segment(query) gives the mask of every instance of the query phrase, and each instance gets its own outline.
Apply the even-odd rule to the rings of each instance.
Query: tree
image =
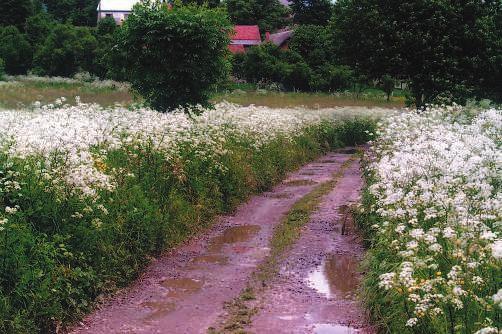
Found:
[[[43,0],[43,2],[46,6],[48,13],[60,21],[65,23],[68,22],[78,26],[95,26],[97,19],[97,7],[99,3],[99,0]]]
[[[80,71],[85,71],[92,72],[94,64],[97,45],[97,41],[89,28],[83,27],[76,27],[65,24],[58,24],[53,29],[42,45],[37,51],[34,58],[34,68],[36,72],[43,75],[56,76],[71,76]]]
[[[100,36],[109,35],[113,35],[116,29],[117,29],[117,25],[115,19],[111,17],[105,17],[104,19],[100,20],[97,26],[97,34]]]
[[[432,1],[364,0],[338,0],[335,5],[333,20],[331,26],[334,41],[346,64],[353,66],[358,72],[365,74],[374,79],[378,79],[387,74],[393,77],[408,79],[415,104],[420,107],[441,97],[446,97],[454,101],[461,102],[470,97],[498,97],[495,93],[487,87],[487,83],[501,82],[499,67],[502,41],[500,13],[502,6],[499,0],[474,1],[470,0],[453,2],[445,0]]]
[[[38,46],[43,43],[52,30],[56,23],[52,17],[52,16],[44,12],[39,13],[30,17],[26,20],[25,29],[26,36],[29,42],[33,45],[34,49],[38,49]]]
[[[263,81],[282,84],[286,90],[301,90],[305,91],[309,90],[309,82],[311,75],[311,70],[299,54],[290,50],[283,50],[271,43],[268,43],[250,48],[247,53],[236,57],[234,72],[239,77],[255,83]]]
[[[14,26],[9,26],[5,27],[0,27],[0,58],[2,58],[5,64],[5,69],[6,73],[13,75],[26,74],[28,69],[31,67],[32,57],[32,53],[31,46],[24,35]]]
[[[117,44],[114,48],[115,58],[124,58],[116,63],[120,67],[125,66],[124,71],[120,68],[114,73],[123,73],[136,91],[143,96],[150,106],[162,112],[180,107],[188,108],[198,104],[207,105],[210,95],[218,82],[227,77],[229,66],[227,59],[229,37],[232,27],[224,10],[191,5],[187,6],[176,6],[172,9],[157,5],[140,4],[136,6],[117,35]]]
[[[12,25],[17,27],[21,32],[24,28],[25,20],[33,13],[33,8],[31,0],[2,0],[0,3],[0,26],[8,26]]]
[[[395,80],[389,75],[385,75],[381,78],[380,82],[380,86],[385,93],[387,97],[387,101],[390,101],[390,98],[395,87]]]
[[[322,25],[327,25],[330,19],[331,19],[333,6],[330,0],[292,0],[291,7],[292,11],[294,15],[294,22],[299,24]]]
[[[262,32],[278,30],[278,28],[282,28],[290,22],[290,12],[288,8],[280,3],[278,0],[226,0],[227,11],[233,23],[240,25],[253,25],[257,24]]]
[[[5,67],[3,59],[0,58],[0,81],[3,81],[5,76]]]

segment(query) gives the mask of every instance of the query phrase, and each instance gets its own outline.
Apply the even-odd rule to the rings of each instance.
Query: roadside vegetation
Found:
[[[445,108],[433,107],[419,113],[409,112],[385,119],[380,123],[379,138],[368,154],[365,169],[367,188],[358,220],[367,237],[369,252],[365,270],[367,271],[363,296],[375,320],[385,333],[460,333],[497,334],[501,327],[502,292],[500,279],[502,275],[501,202],[501,156],[502,110],[492,109],[476,110],[455,106]]]
[[[10,333],[53,332],[88,311],[96,297],[125,285],[135,278],[152,257],[208,226],[215,215],[230,211],[252,194],[268,189],[289,171],[331,149],[367,139],[366,130],[371,130],[367,111],[329,109],[325,110],[246,108],[223,103],[212,110],[199,110],[200,116],[189,116],[182,113],[162,114],[149,110],[104,109],[96,105],[38,107],[30,111],[0,111],[0,204],[3,209],[0,215],[0,331]]]

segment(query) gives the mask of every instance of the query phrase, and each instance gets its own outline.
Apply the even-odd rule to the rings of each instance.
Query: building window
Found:
[[[112,14],[106,14],[106,17],[112,17]]]

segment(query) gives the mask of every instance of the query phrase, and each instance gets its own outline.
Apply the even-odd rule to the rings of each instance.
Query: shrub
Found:
[[[239,77],[255,83],[262,81],[266,81],[279,83],[289,90],[309,90],[309,81],[311,74],[311,70],[298,53],[290,50],[283,50],[271,43],[267,43],[262,45],[250,48],[246,54],[234,56],[234,74]]]
[[[0,27],[0,58],[4,59],[6,73],[13,75],[25,74],[31,66],[32,58],[32,52],[30,44],[22,33],[14,26],[8,26],[6,27]]]
[[[5,67],[3,59],[0,58],[0,81],[3,81],[5,76]]]
[[[128,81],[137,92],[143,96],[149,105],[160,111],[172,110],[180,106],[185,108],[199,104],[207,105],[210,95],[218,82],[227,77],[229,66],[226,56],[231,25],[224,11],[191,5],[187,6],[176,6],[171,9],[161,5],[148,5],[142,4],[136,6],[118,33],[117,44],[114,50],[117,58],[123,57],[122,61],[116,62],[121,66],[125,66]],[[114,72],[121,72],[120,68]]]
[[[28,40],[32,45],[37,50],[43,43],[54,27],[56,23],[52,17],[46,13],[42,12],[38,14],[30,17],[26,20],[25,28],[25,32]]]
[[[380,86],[385,93],[387,97],[387,101],[389,101],[392,93],[394,89],[395,85],[395,80],[389,75],[385,75],[381,78],[380,82]]]
[[[95,59],[95,53],[97,46],[97,41],[89,28],[83,27],[76,27],[65,24],[57,24],[37,51],[34,58],[34,70],[39,74],[50,76],[64,76],[69,77],[78,72],[85,71],[92,71],[93,66]]]

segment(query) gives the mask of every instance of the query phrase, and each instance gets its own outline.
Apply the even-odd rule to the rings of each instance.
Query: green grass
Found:
[[[75,105],[75,97],[79,96],[84,103],[97,103],[105,107],[112,106],[117,103],[125,105],[128,105],[134,102],[134,97],[130,92],[118,90],[110,88],[99,88],[83,83],[46,83],[29,81],[29,82],[8,83],[0,84],[0,108],[7,109],[21,109],[29,107],[36,101],[46,104],[52,103],[57,99],[63,97],[67,98],[67,103],[71,105]]]
[[[217,93],[212,98],[213,103],[226,101],[246,106],[253,104],[259,106],[264,106],[274,108],[282,108],[302,106],[309,108],[327,108],[334,107],[355,106],[399,108],[405,106],[405,99],[401,90],[397,90],[395,95],[389,102],[384,98],[381,91],[376,89],[367,89],[360,97],[353,93],[342,93],[337,95],[322,93],[268,92],[270,91],[257,90],[254,84],[233,84],[225,87],[225,91]],[[82,83],[46,82],[28,81],[24,81],[0,84],[0,108],[7,109],[22,109],[30,106],[37,101],[46,104],[52,103],[60,97],[65,97],[70,105],[75,104],[75,96],[79,96],[84,103],[97,103],[105,107],[120,104],[126,106],[136,102],[142,102],[140,98],[128,91],[110,88],[96,87],[90,84]]]

